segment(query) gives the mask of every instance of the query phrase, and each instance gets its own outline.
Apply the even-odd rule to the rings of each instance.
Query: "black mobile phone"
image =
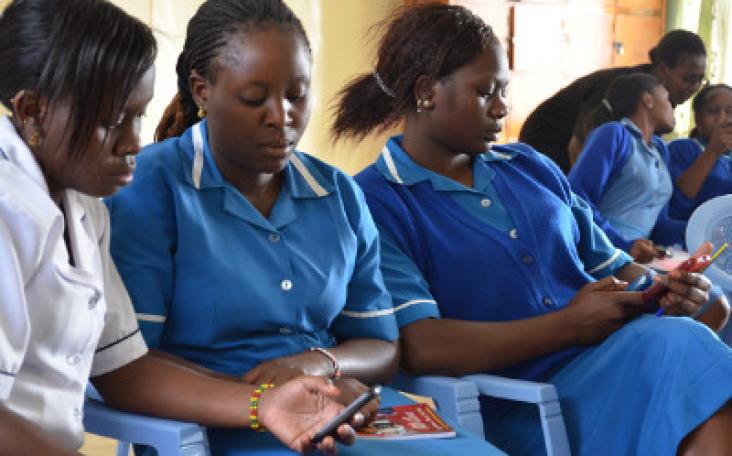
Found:
[[[350,404],[334,417],[321,429],[316,433],[312,439],[313,443],[318,443],[323,440],[326,436],[332,434],[340,425],[349,421],[357,411],[368,403],[372,399],[380,394],[381,390],[381,386],[377,385],[373,385],[370,389],[359,396]]]

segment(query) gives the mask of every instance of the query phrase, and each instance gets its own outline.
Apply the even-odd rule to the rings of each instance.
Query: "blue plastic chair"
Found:
[[[401,372],[392,384],[396,388],[413,393],[433,397],[441,415],[458,423],[468,431],[484,438],[483,419],[480,413],[479,399],[480,395],[509,400],[531,403],[537,405],[544,437],[547,456],[570,456],[571,454],[558,396],[555,387],[549,384],[519,380],[485,374],[471,375],[459,378],[436,376],[412,376]]]
[[[92,386],[87,386],[87,396],[84,408],[84,427],[87,432],[117,440],[117,456],[128,456],[130,451],[130,444],[144,444],[155,448],[159,456],[210,456],[209,448],[205,428],[197,424],[165,419],[156,418],[124,412],[110,408],[103,403],[101,398]]]
[[[131,442],[149,445],[157,450],[159,456],[208,456],[210,453],[204,428],[200,425],[150,417],[118,411],[105,405],[93,387],[89,386],[87,390],[87,397],[84,414],[84,424],[87,432],[118,440],[117,456],[128,456]],[[467,431],[483,438],[483,427],[478,398],[478,390],[472,382],[456,378],[437,376],[412,376],[401,373],[391,385],[396,388],[408,392],[433,398],[441,415],[456,422]]]
[[[569,456],[570,452],[566,432],[556,391],[553,385],[505,378],[484,374],[472,375],[461,378],[428,375],[416,376],[400,373],[390,385],[396,389],[433,398],[440,414],[475,435],[484,438],[483,421],[480,411],[479,395],[537,404],[539,411],[548,456]],[[131,443],[145,444],[156,448],[160,456],[210,456],[205,428],[196,424],[149,417],[119,411],[106,406],[93,388],[88,387],[83,421],[87,432],[118,440],[117,456],[128,456]]]

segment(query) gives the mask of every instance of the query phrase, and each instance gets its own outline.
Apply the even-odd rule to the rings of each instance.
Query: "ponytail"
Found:
[[[335,143],[344,136],[349,136],[360,140],[374,132],[381,132],[398,123],[401,117],[397,108],[397,100],[390,94],[397,95],[382,81],[383,89],[375,73],[360,75],[348,83],[338,94],[339,101],[335,109],[336,118],[332,127]]]
[[[383,131],[399,123],[403,117],[416,111],[415,86],[419,77],[426,77],[433,81],[441,80],[472,60],[496,40],[492,30],[477,16],[462,6],[429,3],[397,10],[393,16],[381,24],[387,29],[379,44],[375,72],[361,75],[350,82],[338,95],[332,132],[336,142],[345,136],[360,140],[371,133]]]

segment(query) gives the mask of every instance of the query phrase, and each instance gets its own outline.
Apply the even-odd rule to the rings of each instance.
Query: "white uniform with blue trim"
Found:
[[[0,306],[0,403],[55,437],[59,444],[72,448],[78,448],[83,440],[82,410],[88,377],[110,372],[142,356],[147,350],[138,328],[129,298],[108,253],[109,228],[107,211],[99,200],[71,190],[66,190],[62,201],[67,219],[51,199],[42,173],[32,154],[5,116],[0,121]],[[74,261],[71,265],[63,235],[66,223]]]

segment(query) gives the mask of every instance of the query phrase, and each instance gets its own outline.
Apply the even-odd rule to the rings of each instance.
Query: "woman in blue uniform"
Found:
[[[506,114],[505,94],[509,76],[506,57],[490,28],[463,7],[433,4],[405,10],[389,23],[379,48],[375,70],[357,78],[341,92],[334,129],[336,137],[359,137],[403,121],[404,134],[389,139],[377,161],[357,176],[382,237],[382,268],[401,328],[402,364],[411,371],[457,375],[490,372],[553,383],[559,391],[573,455],[672,454],[678,451],[730,448],[730,433],[723,427],[732,424],[732,354],[707,327],[687,318],[639,316],[648,310],[637,293],[623,291],[625,284],[646,270],[613,246],[593,221],[590,207],[572,193],[562,173],[551,161],[524,144],[493,146]],[[715,326],[723,324],[729,312],[725,299],[715,299],[706,310],[708,282],[699,274],[679,274],[662,278],[672,289],[660,302],[669,315],[693,315],[701,312]],[[540,430],[529,427],[532,415],[522,407],[484,404],[500,415],[490,414],[486,434],[510,454],[544,454]]]
[[[669,169],[676,187],[670,203],[669,214],[673,217],[684,220],[688,220],[695,208],[713,197],[732,193],[732,88],[724,83],[705,87],[697,94],[692,103],[696,126],[689,138],[672,141],[668,146],[670,157]]]
[[[658,135],[672,131],[674,124],[673,110],[666,90],[659,80],[647,74],[634,74],[620,77],[609,87],[606,98],[607,104],[599,109],[608,114],[607,122],[594,129],[588,138],[580,157],[568,176],[573,191],[591,205],[595,221],[605,232],[613,243],[627,252],[637,261],[645,263],[664,255],[653,242],[665,245],[684,244],[685,222],[668,217],[668,206],[673,190],[673,185],[668,168],[668,148]]]
[[[396,370],[397,326],[379,268],[378,234],[359,188],[349,176],[315,158],[294,150],[308,122],[310,111],[311,51],[301,22],[281,0],[211,0],[203,3],[189,24],[185,45],[177,64],[179,91],[161,122],[157,138],[168,139],[142,150],[133,184],[108,201],[113,231],[110,249],[133,301],[145,340],[153,347],[228,378],[254,383],[279,383],[304,374],[332,377],[343,393],[339,400],[346,404],[365,388],[360,382],[386,382]],[[254,436],[210,428],[209,436],[214,454],[235,454],[257,440]]]

